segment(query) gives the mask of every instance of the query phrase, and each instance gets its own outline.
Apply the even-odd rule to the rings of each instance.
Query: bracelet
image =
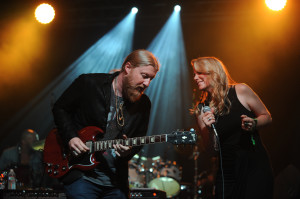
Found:
[[[256,125],[253,126],[253,130],[256,130],[258,120],[256,119],[258,118],[251,118],[254,120],[254,124]],[[254,137],[253,133],[252,135],[251,133],[251,141],[254,148],[256,144]]]
[[[258,121],[257,118],[251,118],[254,120],[254,124],[255,124],[253,128],[256,129]]]

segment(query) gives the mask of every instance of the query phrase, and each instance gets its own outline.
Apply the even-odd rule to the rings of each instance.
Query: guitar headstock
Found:
[[[167,137],[167,142],[178,145],[181,144],[195,144],[197,140],[196,130],[192,129],[189,131],[175,131],[171,134],[168,134]]]

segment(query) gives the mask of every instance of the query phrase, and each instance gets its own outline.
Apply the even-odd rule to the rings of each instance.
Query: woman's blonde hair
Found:
[[[207,91],[201,91],[200,96],[200,101],[197,103],[204,103],[205,99],[209,101],[209,106],[214,108],[215,114],[220,115],[228,114],[230,109],[231,103],[227,96],[230,86],[235,84],[235,83],[230,76],[224,64],[218,59],[214,57],[201,57],[191,60],[191,64],[196,72],[201,73],[206,73],[210,75],[209,81],[212,88],[212,91],[209,97]]]

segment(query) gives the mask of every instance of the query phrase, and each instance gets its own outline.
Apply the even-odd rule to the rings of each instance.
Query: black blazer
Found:
[[[68,143],[72,138],[76,137],[79,130],[87,126],[96,126],[101,128],[105,132],[107,124],[107,119],[110,108],[111,88],[113,79],[119,74],[118,72],[113,74],[84,74],[79,76],[66,90],[54,105],[53,109],[54,121],[63,140],[65,147],[68,147]],[[151,102],[147,96],[144,94],[137,102],[131,103],[125,100],[125,104],[124,105],[127,111],[125,118],[125,125],[123,126],[122,133],[127,135],[127,137],[136,137],[145,136],[147,131],[151,106]],[[117,158],[118,164],[117,173],[120,180],[119,187],[128,192],[128,162],[142,147],[134,147],[131,154],[125,158]],[[81,171],[71,170],[67,175],[63,177],[62,181],[67,184],[72,182],[85,174]]]

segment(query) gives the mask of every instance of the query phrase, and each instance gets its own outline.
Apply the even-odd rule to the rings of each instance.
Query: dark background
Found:
[[[170,16],[176,3],[181,4],[181,20],[187,58],[188,61],[199,56],[216,56],[224,62],[235,81],[247,83],[260,97],[271,113],[273,118],[272,125],[261,131],[261,136],[268,151],[273,165],[275,177],[290,163],[299,169],[300,164],[299,151],[299,98],[300,32],[300,16],[299,12],[300,4],[299,0],[288,0],[286,7],[281,12],[275,12],[268,9],[263,1],[255,0],[250,1],[232,0],[198,0],[172,1],[168,0],[152,1],[69,0],[47,1],[54,6],[56,13],[55,19],[51,24],[45,25],[38,24],[33,17],[35,6],[42,2],[30,0],[23,1],[10,0],[1,3],[0,10],[0,112],[1,126],[5,125],[13,116],[67,67],[71,64],[93,44],[110,30],[128,14],[132,6],[137,6],[139,10],[136,19],[133,49],[147,48]],[[14,24],[23,23],[30,20],[35,28],[35,34],[44,36],[31,43],[26,43],[26,34],[20,36],[15,33],[19,30]],[[0,132],[0,140],[10,133],[9,129],[4,132]],[[14,52],[15,45],[22,46],[22,51]],[[30,30],[31,25],[24,29]],[[8,146],[16,143],[7,143]]]

